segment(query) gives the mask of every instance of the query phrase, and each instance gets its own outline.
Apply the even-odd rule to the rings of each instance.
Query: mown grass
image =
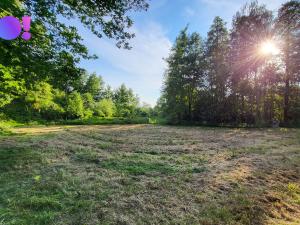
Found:
[[[5,122],[0,120],[0,136],[8,136],[13,135],[13,131],[12,133],[11,128],[17,125],[17,123],[13,121],[5,121]]]
[[[148,224],[202,224],[206,225],[225,224],[299,224],[300,206],[300,186],[299,167],[300,155],[299,130],[261,129],[257,130],[237,129],[175,127],[147,125],[113,126],[76,126],[65,129],[48,129],[51,134],[42,132],[47,128],[27,129],[28,135],[0,136],[0,224],[10,225],[15,224],[29,225],[36,224]]]
[[[93,118],[84,119],[70,120],[62,121],[55,124],[75,125],[96,125],[115,124],[149,124],[151,120],[147,117],[143,117],[127,118],[122,118],[114,117],[110,118],[92,117]]]
[[[95,117],[78,119],[68,120],[49,121],[45,120],[40,120],[23,122],[19,122],[9,119],[6,118],[5,120],[1,119],[1,113],[0,115],[0,135],[5,135],[10,134],[10,128],[17,127],[24,127],[41,126],[46,125],[44,126],[61,125],[112,125],[114,124],[118,125],[125,124],[156,124],[164,120],[159,120],[154,118],[144,117],[135,117],[131,118],[117,117]]]

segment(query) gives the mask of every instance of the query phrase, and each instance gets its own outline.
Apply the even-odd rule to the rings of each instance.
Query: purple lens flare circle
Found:
[[[21,37],[25,40],[27,41],[31,39],[31,33],[28,32],[24,32]]]
[[[16,18],[12,16],[7,16],[0,19],[0,38],[7,40],[11,40],[15,39],[20,35],[22,28],[22,27],[19,20]]]

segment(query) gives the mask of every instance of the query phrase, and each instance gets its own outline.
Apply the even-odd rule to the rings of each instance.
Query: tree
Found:
[[[144,117],[148,117],[152,116],[153,112],[153,110],[150,104],[143,102],[141,106],[138,109],[138,115]]]
[[[27,91],[25,98],[25,103],[30,105],[27,109],[32,109],[39,114],[35,115],[38,117],[41,116],[46,119],[56,119],[60,117],[63,112],[64,114],[64,109],[58,104],[53,100],[55,100],[53,92],[54,93],[53,89],[51,85],[45,82],[35,83],[31,90]]]
[[[196,104],[196,100],[198,93],[199,88],[203,87],[204,83],[205,75],[205,71],[206,65],[204,55],[204,47],[200,35],[196,33],[192,33],[189,38],[187,47],[186,51],[186,55],[184,58],[185,63],[185,67],[183,72],[183,76],[184,90],[186,94],[187,103],[187,117],[190,121],[194,119],[193,111],[195,110]]]
[[[171,120],[175,120],[180,121],[186,119],[193,120],[194,115],[193,114],[196,105],[197,91],[203,85],[205,73],[205,65],[203,44],[198,33],[194,33],[189,36],[187,33],[187,28],[186,28],[180,32],[172,49],[169,57],[167,60],[168,68],[165,74],[165,77],[163,93],[165,100],[166,98],[165,110]]]
[[[137,96],[133,93],[132,89],[126,87],[125,84],[122,84],[115,92],[114,96],[114,100],[113,98],[116,108],[116,115],[120,117],[129,117],[134,115],[139,101]]]
[[[183,76],[184,63],[184,58],[188,43],[187,27],[182,30],[176,39],[175,43],[172,48],[170,55],[166,60],[168,64],[168,68],[165,73],[165,77],[163,91],[163,95],[166,101],[165,108],[165,112],[169,119],[179,121],[183,119],[185,111],[184,99]]]
[[[16,79],[22,80],[23,78],[25,87],[29,89],[32,84],[45,81],[49,82],[54,88],[58,88],[66,91],[70,91],[72,85],[80,76],[81,70],[76,64],[81,60],[72,51],[68,51],[60,46],[62,43],[55,45],[53,41],[53,34],[51,34],[43,21],[36,20],[32,17],[31,27],[30,31],[33,37],[30,41],[25,41],[20,38],[14,41],[9,41],[1,40],[0,45],[0,51],[4,54],[0,54],[0,64],[6,67],[14,68],[18,68]],[[26,14],[24,6],[20,1],[12,0],[4,0],[0,2],[1,16],[13,15],[19,18]],[[84,48],[79,48],[77,52],[84,51]]]
[[[92,116],[93,116],[95,107],[95,102],[93,97],[91,93],[84,93],[82,96],[84,109],[84,113],[86,118],[88,118]]]
[[[276,21],[276,29],[279,35],[283,41],[282,45],[283,59],[285,65],[285,69],[284,84],[285,85],[284,92],[284,122],[287,123],[292,119],[290,113],[290,106],[291,97],[294,96],[298,99],[297,92],[292,95],[291,90],[295,86],[297,90],[297,82],[299,88],[300,76],[300,14],[300,2],[292,0],[282,5],[278,12],[278,17]]]
[[[84,104],[84,108],[87,109],[93,109],[95,102],[91,93],[84,93],[82,96],[82,97]]]
[[[0,108],[1,108],[10,103],[16,98],[23,93],[24,93],[25,89],[24,84],[24,80],[22,79],[16,79],[16,75],[14,71],[10,68],[4,66],[0,64]]]
[[[216,17],[214,20],[207,37],[206,47],[207,72],[211,99],[210,114],[212,119],[219,122],[224,122],[224,108],[225,100],[227,89],[227,83],[229,75],[229,69],[227,59],[228,59],[229,45],[229,37],[228,32],[223,21],[220,17]]]
[[[18,69],[17,73],[10,73],[13,77],[9,80],[6,72],[6,81],[1,84],[0,91],[2,106],[6,105],[16,98],[23,98],[20,87],[30,90],[35,83],[46,82],[50,84],[53,88],[62,90],[67,93],[74,91],[83,92],[82,88],[85,82],[84,77],[85,71],[78,67],[81,59],[93,59],[97,56],[90,55],[75,27],[67,25],[63,22],[62,18],[69,20],[77,18],[90,30],[98,37],[106,36],[116,40],[118,47],[130,48],[128,41],[135,36],[129,30],[133,23],[132,19],[127,15],[132,11],[146,10],[148,7],[146,0],[137,0],[105,1],[99,0],[93,1],[79,0],[81,1],[26,0],[22,1],[14,0],[0,0],[0,17],[11,15],[20,18],[24,15],[31,15],[32,20],[30,32],[34,38],[27,42],[20,38],[15,41],[9,41],[1,40],[0,45],[0,64],[4,67]],[[95,89],[91,84],[93,95]],[[13,89],[12,81],[15,81]]]
[[[52,90],[52,86],[45,82],[41,82],[34,85],[32,89],[28,91],[25,98],[26,102],[30,103],[33,109],[37,110],[39,113],[43,110],[47,111],[53,103],[53,97]]]
[[[96,116],[108,117],[112,117],[114,115],[115,111],[115,106],[112,100],[110,99],[103,99],[96,103],[95,112]]]
[[[104,99],[113,99],[114,93],[113,88],[112,90],[111,86],[107,85],[104,89],[101,94],[101,98]]]
[[[256,124],[261,122],[261,105],[260,86],[259,88],[258,83],[260,72],[260,68],[266,60],[258,54],[258,49],[262,41],[270,39],[272,32],[272,12],[268,10],[263,6],[258,5],[257,1],[245,5],[242,10],[237,13],[233,20],[233,27],[230,36],[230,50],[229,54],[230,70],[230,74],[231,92],[234,103],[232,113],[236,123],[251,121],[255,120]]]
[[[94,73],[88,77],[88,78],[84,89],[85,93],[90,93],[96,101],[96,99],[99,99],[101,91],[103,88],[103,84],[102,77],[100,76],[98,76]]]
[[[74,53],[84,57],[88,57],[88,52],[84,45],[81,44],[81,38],[78,33],[76,28],[72,26],[67,26],[58,19],[61,17],[68,20],[76,18],[87,28],[100,38],[104,35],[110,38],[116,39],[118,47],[122,47],[129,48],[128,40],[135,36],[127,30],[132,26],[133,22],[131,18],[127,14],[131,11],[135,11],[146,10],[148,7],[146,0],[120,0],[116,1],[90,0],[64,1],[42,0],[24,0],[24,4],[26,12],[33,17],[36,21],[41,22],[47,27],[50,34],[52,35],[54,44],[58,47],[65,48]]]
[[[84,108],[83,101],[81,95],[77,92],[75,91],[73,92],[67,96],[66,105],[66,111],[68,119],[82,118],[84,115]]]
[[[156,115],[157,116],[165,118],[167,117],[166,111],[167,113],[167,100],[164,94],[164,92],[162,92],[162,94],[157,101],[155,106],[154,106],[153,110]]]
[[[275,28],[272,12],[266,9],[265,5],[258,5],[257,0],[245,6],[234,16],[232,30],[229,36],[222,18],[216,17],[208,34],[205,49],[205,61],[200,49],[195,55],[191,54],[198,47],[192,44],[193,35],[187,35],[187,28],[180,32],[172,49],[170,56],[167,60],[168,68],[165,74],[164,88],[157,109],[162,110],[164,115],[178,122],[187,119],[197,120],[216,124],[228,122],[238,124],[242,123],[262,125],[271,124],[275,121],[282,121],[283,114],[287,114],[295,121],[299,113],[299,106],[298,102],[300,98],[299,78],[300,40],[299,36],[300,18],[299,1],[291,1],[283,6],[280,10]],[[266,55],[260,53],[262,42],[280,39],[282,32],[288,39],[283,46],[284,58],[284,66],[280,61],[278,55]],[[283,113],[282,99],[285,98],[285,109],[287,113]],[[196,74],[195,80],[190,76]],[[196,98],[197,104],[193,103]],[[286,72],[282,73],[285,67]]]

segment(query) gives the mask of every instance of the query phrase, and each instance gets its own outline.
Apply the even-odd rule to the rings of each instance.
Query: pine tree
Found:
[[[198,89],[203,85],[205,74],[205,70],[206,66],[204,56],[204,49],[202,41],[200,35],[196,33],[192,33],[188,41],[187,50],[187,54],[184,59],[185,63],[185,67],[183,79],[184,79],[184,90],[186,95],[187,101],[188,110],[187,115],[187,119],[192,120],[194,119],[193,111],[195,110],[196,99],[198,95]]]
[[[186,28],[180,32],[172,49],[170,56],[167,60],[168,66],[165,76],[165,83],[163,92],[166,100],[166,111],[170,118],[178,122],[182,120],[193,120],[194,118],[193,112],[196,106],[196,99],[198,95],[198,90],[204,81],[205,65],[203,44],[200,35],[196,33],[189,35],[187,33],[187,28]]]
[[[208,79],[210,92],[212,99],[212,105],[210,108],[213,119],[219,122],[224,121],[224,116],[223,116],[226,93],[226,87],[229,74],[228,64],[227,59],[229,48],[229,39],[228,32],[225,25],[223,21],[220,17],[216,17],[214,20],[209,32],[206,44],[206,58],[208,66]]]
[[[172,47],[170,56],[167,58],[168,68],[165,74],[165,80],[164,85],[163,94],[166,100],[165,109],[167,116],[172,120],[174,120],[174,122],[182,120],[185,112],[184,101],[183,73],[185,68],[185,63],[184,58],[186,54],[186,51],[188,43],[187,27],[181,31],[179,35],[176,39],[174,46]]]
[[[282,50],[284,57],[283,59],[285,67],[284,84],[284,122],[287,123],[292,119],[290,113],[291,109],[291,100],[293,101],[292,97],[299,98],[299,91],[297,91],[299,89],[300,75],[300,11],[300,2],[294,0],[286,3],[279,9],[278,16],[276,23],[277,32],[283,42],[282,43]],[[292,90],[296,89],[296,91],[293,95]]]

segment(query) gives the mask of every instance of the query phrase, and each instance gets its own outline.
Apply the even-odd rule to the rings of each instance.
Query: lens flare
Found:
[[[260,47],[260,50],[259,50],[262,55],[276,55],[280,53],[280,51],[274,42],[270,40],[263,42]]]

